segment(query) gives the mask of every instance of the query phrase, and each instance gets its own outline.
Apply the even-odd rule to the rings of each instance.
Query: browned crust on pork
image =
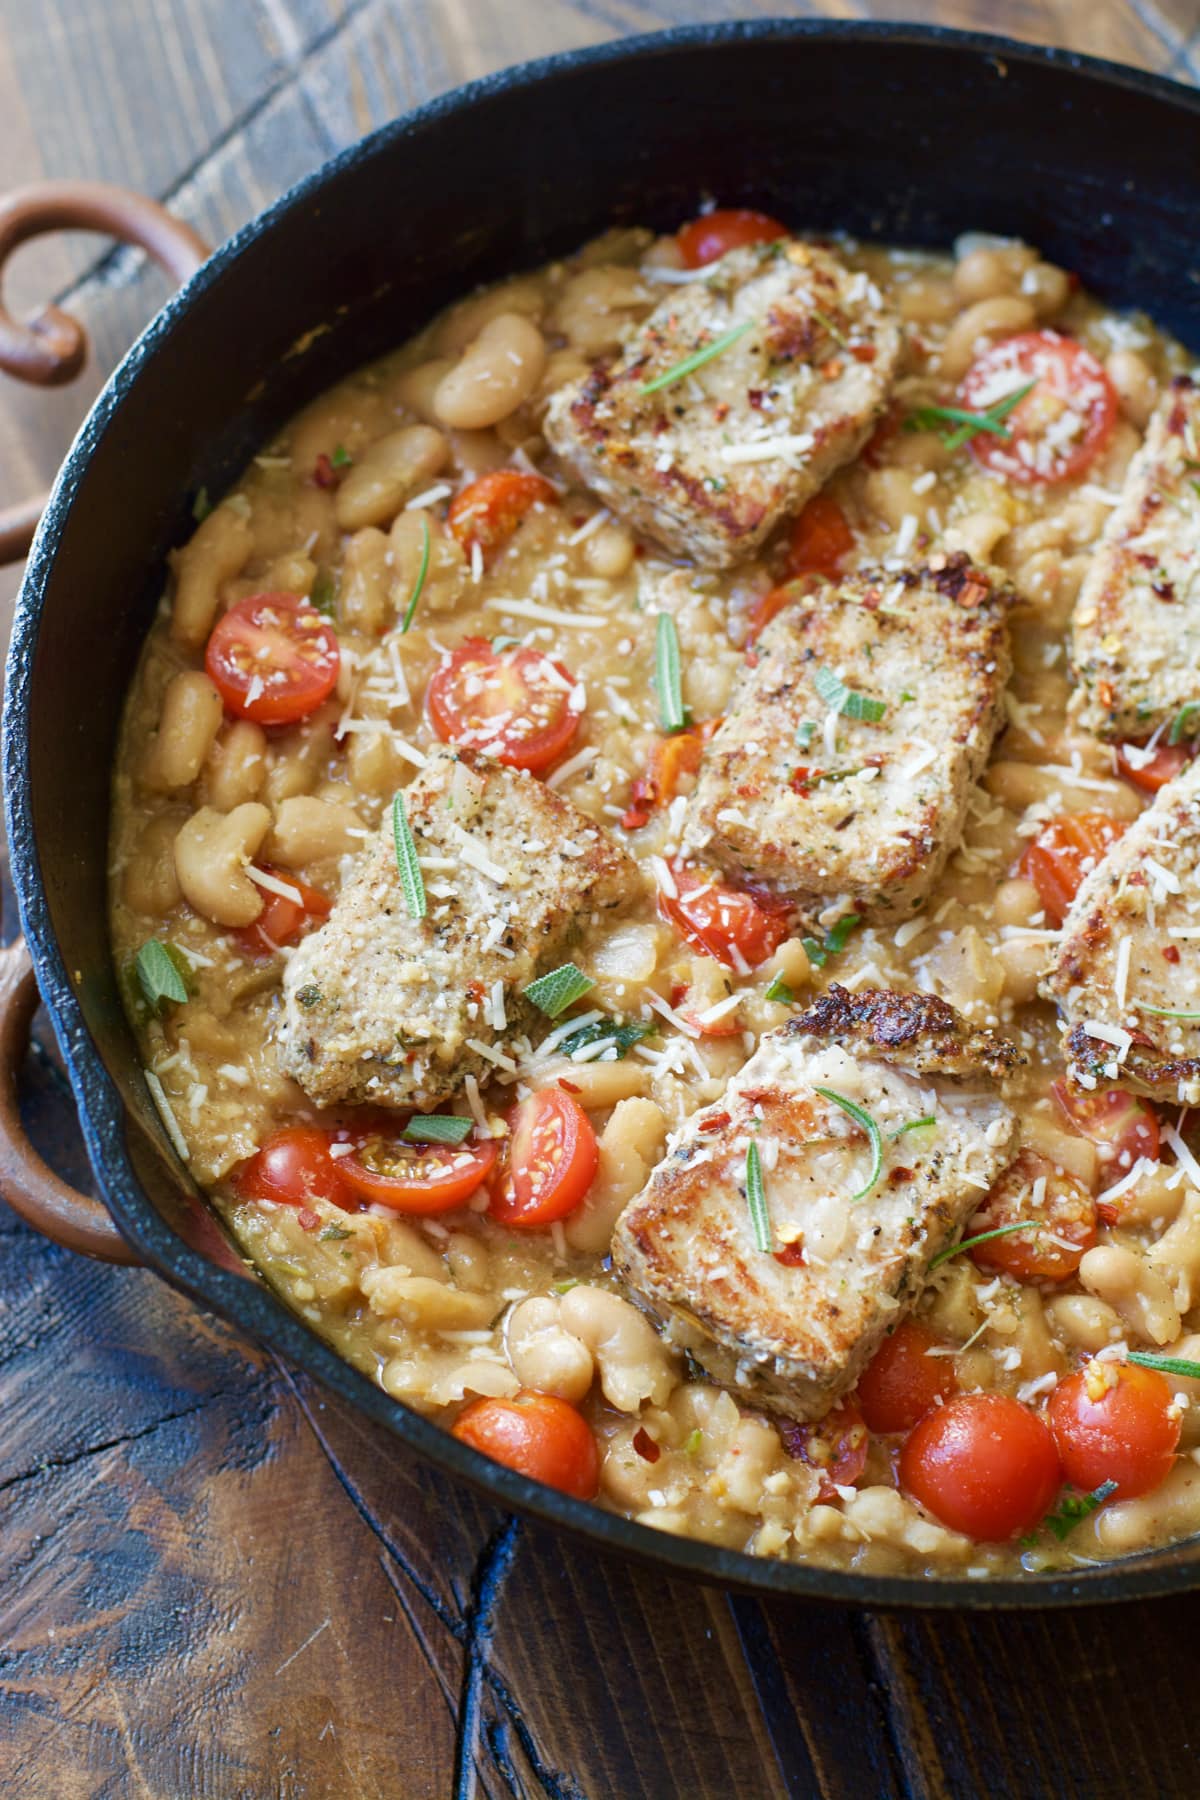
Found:
[[[950,1004],[937,995],[866,988],[854,994],[835,982],[808,1010],[786,1026],[789,1035],[826,1039],[848,1050],[857,1049],[916,1073],[960,1078],[985,1073],[999,1081],[1027,1060],[1011,1041],[987,1030],[970,1026]]]

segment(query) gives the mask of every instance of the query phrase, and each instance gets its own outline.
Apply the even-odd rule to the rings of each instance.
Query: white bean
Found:
[[[356,462],[337,491],[335,513],[340,530],[354,532],[366,526],[389,526],[408,495],[439,472],[447,461],[451,450],[443,434],[429,426],[414,424],[375,440]]]
[[[218,609],[220,586],[240,573],[254,549],[254,536],[249,520],[240,508],[227,502],[220,505],[201,523],[191,538],[174,556],[175,590],[172,609],[171,634],[176,641],[189,648],[198,649],[207,637]]]
[[[670,1355],[656,1331],[632,1304],[607,1290],[582,1284],[568,1291],[561,1300],[559,1315],[562,1325],[585,1344],[595,1359],[604,1395],[620,1411],[636,1412],[646,1400],[663,1406],[677,1380]]]
[[[149,785],[167,791],[188,786],[196,779],[215,740],[223,719],[223,704],[220,694],[208,676],[199,671],[184,671],[172,677],[164,693],[158,728],[147,758],[145,777]]]
[[[1100,1245],[1086,1252],[1080,1263],[1079,1276],[1084,1288],[1113,1307],[1131,1333],[1140,1339],[1160,1346],[1171,1342],[1180,1332],[1180,1315],[1168,1282],[1145,1258],[1129,1248],[1115,1245]]]
[[[225,816],[208,807],[201,807],[176,835],[174,847],[175,867],[181,891],[191,907],[217,925],[239,928],[253,923],[263,909],[262,892],[244,871],[271,827],[271,813],[265,805],[250,801]]]
[[[660,1155],[666,1132],[666,1120],[661,1109],[651,1100],[634,1097],[620,1100],[599,1138],[599,1164],[586,1199],[567,1220],[564,1227],[568,1243],[574,1249],[600,1254],[607,1252],[618,1215],[644,1184],[651,1167]]]
[[[506,313],[492,319],[465,352],[460,362],[442,378],[433,399],[438,422],[452,429],[478,430],[494,426],[511,414],[531,396],[541,377],[546,361],[545,344],[537,327],[518,313]]]
[[[286,798],[277,808],[274,829],[267,845],[268,859],[295,870],[327,857],[339,856],[362,849],[366,833],[360,815],[348,801],[333,801],[305,795]]]
[[[547,1297],[533,1297],[522,1302],[511,1312],[506,1331],[506,1349],[510,1365],[523,1386],[573,1402],[581,1400],[590,1388],[594,1374],[593,1356],[586,1343],[562,1324],[558,1302]]]

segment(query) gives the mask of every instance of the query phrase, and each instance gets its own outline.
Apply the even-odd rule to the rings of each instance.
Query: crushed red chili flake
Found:
[[[889,1185],[902,1185],[910,1181],[914,1178],[915,1171],[911,1168],[905,1167],[895,1167],[888,1176]]]
[[[858,361],[862,363],[872,363],[876,358],[876,347],[868,343],[853,344],[849,347],[851,355]]]
[[[1118,1224],[1120,1216],[1120,1210],[1115,1203],[1106,1201],[1097,1201],[1096,1206],[1097,1221],[1110,1230]]]
[[[637,1454],[649,1463],[654,1465],[660,1459],[661,1453],[660,1447],[644,1428],[639,1427],[632,1440],[632,1445]]]
[[[329,455],[323,452],[317,456],[312,479],[315,485],[323,489],[329,489],[337,485],[337,475]]]
[[[321,1222],[320,1216],[309,1208],[301,1207],[297,1212],[297,1219],[304,1231],[313,1231]]]
[[[786,1267],[795,1267],[806,1266],[806,1258],[802,1238],[798,1237],[774,1252],[774,1257],[777,1262]]]
[[[1180,952],[1177,946],[1173,945],[1167,945],[1162,948],[1162,956],[1169,964],[1178,964],[1180,961]]]
[[[713,1132],[724,1128],[730,1121],[730,1115],[727,1111],[712,1115],[710,1118],[701,1119],[697,1124],[697,1128],[701,1133]]]
[[[571,1094],[578,1094],[582,1091],[581,1087],[565,1078],[559,1077],[557,1081],[557,1086]]]

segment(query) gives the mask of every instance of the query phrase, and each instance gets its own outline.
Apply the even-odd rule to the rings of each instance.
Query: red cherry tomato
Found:
[[[1128,1172],[1139,1158],[1157,1162],[1160,1154],[1160,1131],[1156,1114],[1146,1102],[1119,1087],[1108,1087],[1075,1094],[1061,1078],[1052,1084],[1052,1092],[1056,1105],[1075,1131],[1099,1146],[1107,1184]]]
[[[899,1473],[902,1487],[944,1525],[979,1540],[1001,1542],[1034,1527],[1045,1514],[1059,1489],[1061,1474],[1054,1438],[1040,1418],[1007,1396],[986,1393],[956,1397],[926,1414],[909,1434],[900,1454]]]
[[[800,581],[788,581],[771,589],[757,600],[749,612],[747,642],[753,645],[766,627],[783,609],[794,601],[810,592],[813,584]]]
[[[1118,773],[1143,792],[1153,794],[1176,777],[1192,758],[1191,745],[1159,745],[1148,762],[1135,755],[1131,760],[1129,751],[1137,752],[1141,746],[1120,743],[1117,747],[1116,763]]]
[[[514,469],[499,469],[480,476],[459,493],[450,506],[447,517],[449,529],[469,556],[478,545],[486,562],[505,545],[534,504],[552,504],[557,498],[557,491],[550,482],[538,474]]]
[[[970,450],[977,462],[1010,480],[1026,484],[1057,484],[1081,476],[1110,438],[1117,415],[1117,398],[1102,365],[1088,350],[1074,340],[1048,329],[1010,336],[986,350],[969,369],[960,389],[959,405],[975,413],[984,413],[1007,395],[1032,380],[1037,384],[1001,422],[1008,436],[980,431],[970,439]]]
[[[331,911],[332,902],[325,894],[301,882],[289,871],[283,871],[266,864],[258,864],[261,871],[274,876],[298,895],[298,900],[263,889],[263,911],[251,925],[232,931],[230,935],[240,954],[248,958],[261,959],[273,955],[280,946],[295,942]]]
[[[979,1268],[1002,1271],[1020,1281],[1064,1281],[1077,1272],[1083,1254],[1097,1243],[1096,1208],[1091,1193],[1080,1181],[1037,1152],[1023,1149],[1002,1173],[965,1229],[968,1237],[1007,1227],[1029,1218],[1038,1221],[1043,1229],[1015,1232],[976,1246],[968,1253]]]
[[[1052,820],[1026,848],[1018,864],[1018,872],[1034,883],[1047,915],[1054,928],[1061,925],[1082,882],[1126,828],[1126,822],[1102,813],[1089,813],[1060,816]]]
[[[854,536],[842,509],[832,497],[820,492],[806,504],[789,530],[785,566],[789,578],[813,572],[833,578],[842,572],[846,558],[852,553],[855,543]]]
[[[790,235],[788,228],[767,214],[748,209],[727,209],[713,211],[687,223],[677,232],[677,242],[686,267],[695,269],[716,261],[734,249],[754,244],[773,241]]]
[[[781,1439],[787,1453],[819,1471],[821,1478],[817,1498],[824,1503],[837,1498],[836,1487],[854,1486],[866,1465],[871,1440],[862,1413],[855,1399],[847,1399],[820,1420],[805,1425],[785,1421],[779,1426]]]
[[[361,1200],[378,1203],[412,1216],[432,1216],[456,1209],[487,1180],[497,1157],[493,1142],[465,1142],[460,1146],[408,1144],[395,1138],[373,1133],[358,1140],[354,1153],[340,1159],[338,1170],[349,1187]]]
[[[467,1404],[452,1427],[452,1435],[486,1456],[526,1476],[582,1500],[594,1499],[599,1483],[599,1457],[594,1436],[580,1413],[568,1401],[525,1389],[511,1399],[481,1398]]]
[[[1089,1493],[1107,1480],[1116,1480],[1115,1500],[1134,1497],[1157,1487],[1173,1467],[1181,1433],[1181,1422],[1169,1382],[1160,1372],[1135,1365],[1094,1360],[1058,1385],[1049,1403],[1048,1416],[1066,1480]]]
[[[871,1432],[885,1434],[909,1431],[929,1409],[958,1391],[951,1357],[932,1353],[945,1347],[927,1327],[913,1320],[906,1320],[887,1336],[860,1378],[856,1392],[864,1419]]]
[[[498,654],[484,638],[468,638],[441,663],[428,684],[427,697],[430,720],[442,741],[482,750],[508,766],[539,772],[558,760],[574,740],[582,714],[576,681],[560,662],[529,646]]]
[[[266,726],[289,725],[309,715],[327,698],[336,684],[340,663],[338,641],[331,624],[307,601],[289,593],[276,592],[253,595],[238,602],[219,620],[208,641],[204,664],[228,712]]]
[[[676,893],[672,896],[660,887],[658,901],[660,915],[673,925],[685,940],[728,967],[755,968],[768,959],[789,934],[790,907],[773,896],[735,889],[700,871],[675,863],[671,871]]]
[[[635,778],[631,791],[631,804],[620,823],[625,830],[637,829],[646,824],[654,810],[668,804],[679,793],[683,780],[699,772],[704,746],[719,728],[722,720],[714,719],[658,740],[653,747],[647,776]]]
[[[584,1198],[597,1170],[598,1150],[594,1129],[579,1103],[562,1090],[540,1089],[510,1113],[508,1149],[492,1180],[489,1214],[505,1226],[523,1228],[543,1226],[568,1215]]]
[[[233,1184],[241,1200],[268,1201],[304,1209],[319,1200],[346,1209],[356,1206],[355,1195],[342,1176],[343,1162],[329,1154],[335,1135],[326,1128],[304,1126],[283,1127],[266,1140],[258,1152],[237,1170]]]

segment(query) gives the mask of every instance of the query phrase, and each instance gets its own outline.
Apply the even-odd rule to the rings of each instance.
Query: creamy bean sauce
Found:
[[[542,1385],[578,1406],[599,1446],[599,1504],[659,1528],[759,1554],[877,1573],[986,1574],[1110,1558],[1200,1529],[1199,1414],[1186,1379],[1171,1382],[1184,1416],[1178,1461],[1152,1493],[1092,1509],[1060,1539],[1046,1527],[997,1545],[949,1529],[901,1490],[897,1434],[875,1433],[845,1480],[836,1426],[824,1438],[771,1420],[693,1373],[632,1310],[618,1333],[596,1324],[616,1289],[605,1260],[612,1224],[689,1114],[717,1097],[760,1038],[831,982],[930,991],[1017,1041],[1029,1060],[1007,1086],[1028,1149],[1099,1197],[1126,1179],[1119,1203],[1100,1204],[1097,1242],[1145,1255],[1196,1201],[1174,1162],[1114,1159],[1068,1122],[1050,1092],[1063,1067],[1054,1013],[1035,993],[1056,925],[1018,862],[1050,820],[1083,812],[1133,818],[1148,798],[1115,770],[1113,749],[1071,728],[1065,635],[1074,598],[1159,389],[1187,364],[1183,350],[1141,316],[1114,315],[1024,245],[964,239],[956,258],[839,241],[837,254],[873,281],[904,322],[905,350],[889,413],[864,452],[826,487],[854,538],[844,568],[962,549],[1005,570],[1018,592],[1007,717],[963,834],[931,899],[908,925],[854,928],[839,949],[787,937],[763,966],[742,973],[689,946],[658,912],[661,865],[673,861],[692,774],[679,768],[672,796],[647,805],[641,788],[661,741],[654,615],[669,609],[678,635],[683,702],[696,722],[720,718],[745,655],[755,609],[785,575],[788,529],[757,558],[719,576],[688,567],[632,533],[563,474],[539,429],[549,393],[615,347],[681,276],[678,243],[629,229],[451,308],[404,348],[354,374],[303,411],[250,465],[180,553],[132,686],[116,766],[111,868],[113,947],[151,1081],[176,1144],[254,1265],[294,1310],[390,1394],[451,1427],[466,1403]],[[332,900],[393,801],[438,741],[425,704],[430,676],[468,636],[530,646],[559,660],[587,693],[576,736],[545,779],[636,856],[645,890],[571,951],[595,984],[568,1017],[617,1016],[647,1030],[634,1045],[560,1053],[561,1019],[517,1049],[516,1066],[445,1105],[501,1140],[513,1101],[547,1086],[574,1094],[598,1135],[598,1170],[584,1205],[542,1229],[506,1230],[489,1217],[486,1187],[449,1213],[415,1218],[382,1206],[247,1197],[239,1174],[281,1126],[329,1123],[281,1071],[275,1043],[287,955],[228,918],[227,876],[241,877],[241,912],[286,905],[297,881]],[[1111,1343],[1184,1354],[1200,1311],[1169,1320],[1171,1344],[1078,1280],[1023,1280],[961,1253],[935,1271],[916,1308],[963,1393],[1003,1393],[1037,1411],[1087,1355]],[[1047,327],[1071,336],[1109,370],[1120,412],[1087,470],[1054,485],[1014,481],[948,441],[945,419],[910,428],[923,407],[951,404],[980,343],[966,315],[983,303],[988,342]],[[263,727],[223,712],[200,677],[210,625],[228,608],[263,591],[308,598],[337,634],[337,688],[300,723]],[[556,485],[484,556],[448,528],[449,507],[470,482],[492,470],[541,471]],[[472,424],[471,402],[436,406],[438,386],[494,319],[518,398],[496,424]],[[149,1004],[136,959],[151,939],[169,948],[189,996]],[[242,808],[244,832],[231,847],[220,828]],[[203,808],[211,830],[177,851]],[[180,607],[193,615],[183,643],[170,624]],[[267,874],[245,902],[246,864]],[[782,981],[795,1004],[766,997]]]

